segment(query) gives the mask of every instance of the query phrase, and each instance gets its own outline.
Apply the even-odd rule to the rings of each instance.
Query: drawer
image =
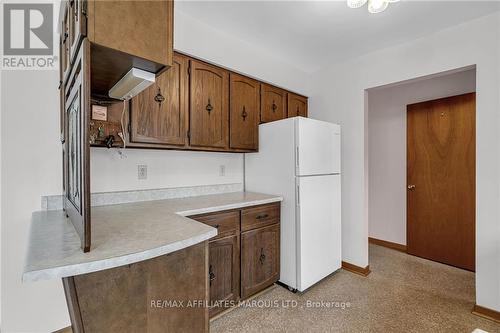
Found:
[[[218,232],[217,236],[216,236],[211,239],[217,239],[239,233],[240,215],[239,211],[230,211],[226,212],[221,212],[199,215],[189,217],[200,222],[211,226],[217,228]]]
[[[241,228],[242,232],[274,224],[279,223],[280,219],[280,204],[278,203],[276,204],[264,205],[260,206],[242,209],[241,218]]]

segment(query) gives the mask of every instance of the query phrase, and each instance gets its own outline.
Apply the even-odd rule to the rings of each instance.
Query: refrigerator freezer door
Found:
[[[296,121],[296,175],[301,176],[331,174],[336,174],[340,173],[340,126],[335,124],[306,118],[298,117]]]
[[[298,190],[297,209],[299,218],[298,225],[298,254],[299,258],[297,276],[298,290],[303,291],[341,267],[341,175],[327,175],[324,176],[297,177]]]

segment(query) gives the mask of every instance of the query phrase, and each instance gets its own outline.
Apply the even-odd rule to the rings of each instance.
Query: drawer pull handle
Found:
[[[270,216],[268,215],[270,214],[264,213],[266,214],[261,214],[256,216],[256,218],[257,220],[264,219]]]
[[[210,286],[212,285],[212,281],[215,280],[216,276],[215,278],[215,274],[212,269],[212,265],[210,265],[209,268],[209,280]]]
[[[248,115],[246,111],[245,106],[243,106],[243,110],[241,115],[243,119],[243,121],[245,121],[247,116],[248,116]]]
[[[217,229],[219,229],[220,225],[218,224],[217,224],[213,226]]]
[[[264,265],[264,262],[266,258],[266,255],[264,254],[264,250],[265,249],[261,248],[261,253],[259,259],[261,265]]]

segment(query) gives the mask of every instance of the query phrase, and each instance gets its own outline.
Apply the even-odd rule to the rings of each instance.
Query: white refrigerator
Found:
[[[281,239],[280,282],[286,285],[293,290],[303,291],[341,267],[341,194],[340,125],[301,117],[296,117],[259,125],[259,152],[245,154],[245,190],[279,195],[283,197],[281,212]]]

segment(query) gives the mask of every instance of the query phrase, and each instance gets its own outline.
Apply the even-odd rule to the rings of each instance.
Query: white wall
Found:
[[[20,283],[27,245],[31,212],[40,209],[40,198],[44,195],[56,195],[61,193],[61,154],[59,136],[59,125],[58,74],[54,71],[18,71],[2,73],[1,110],[1,222],[1,306],[2,332],[51,332],[70,325],[61,282],[57,280],[25,284]],[[92,190],[96,192],[122,190],[216,184],[242,182],[243,176],[242,154],[137,150],[128,150],[126,159],[120,160],[113,150],[92,149]],[[305,94],[306,78],[305,74],[253,47],[234,38],[227,34],[207,27],[181,13],[175,12],[175,48],[179,50],[234,69],[292,90]],[[137,164],[148,164],[148,181],[137,181]],[[226,165],[226,176],[219,177],[219,165]]]
[[[91,152],[91,189],[93,193],[100,192],[124,191],[134,189],[139,190],[204,185],[243,183],[243,154],[203,152],[173,151],[132,149],[122,150],[123,156],[118,155],[117,149],[93,148]],[[138,165],[148,165],[147,180],[138,180]],[[219,171],[222,164],[225,168],[225,175],[221,176]]]
[[[451,96],[458,95],[475,91],[475,69],[455,73],[388,87],[372,89],[368,90],[368,147],[369,159],[368,163],[369,171],[368,177],[369,181],[368,215],[369,233],[370,237],[406,245],[406,147],[406,105]]]
[[[343,127],[342,161],[343,165],[343,260],[365,267],[368,263],[368,209],[367,202],[368,192],[367,143],[365,109],[365,89],[416,78],[476,64],[477,68],[477,142],[477,153],[476,272],[476,304],[500,311],[500,155],[500,95],[500,14],[496,13],[431,35],[420,39],[368,54],[316,73],[312,78],[310,109],[312,117],[340,123]]]

